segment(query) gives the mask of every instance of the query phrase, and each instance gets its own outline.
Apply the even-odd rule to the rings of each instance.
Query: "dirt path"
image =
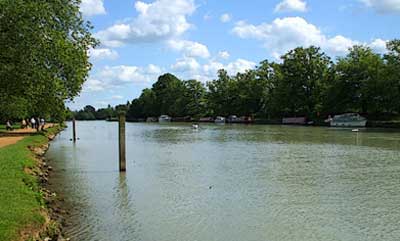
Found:
[[[10,145],[14,144],[23,139],[25,137],[23,136],[19,136],[15,137],[0,137],[0,148]]]
[[[36,129],[30,128],[31,127],[24,129],[18,129],[11,131],[5,133],[19,134],[17,135],[19,136],[10,136],[0,137],[0,148],[10,145],[14,144],[23,139],[25,137],[22,135],[29,135],[37,132]],[[45,125],[45,129],[53,127],[53,124],[50,123]]]
[[[35,133],[37,132],[36,129],[34,129],[29,127],[25,129],[16,129],[12,131],[9,131],[9,133],[22,133],[26,134]],[[45,129],[53,127],[54,124],[48,123],[50,124],[45,124]]]

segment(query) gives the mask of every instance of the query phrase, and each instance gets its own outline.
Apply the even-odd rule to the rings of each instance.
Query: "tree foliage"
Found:
[[[329,70],[331,63],[330,58],[318,48],[313,46],[308,48],[297,48],[282,56],[283,63],[278,66],[277,65],[275,70],[278,76],[275,80],[274,97],[271,104],[274,106],[274,110],[281,115],[295,116],[298,115],[302,116],[305,115],[315,116],[321,111],[323,98],[329,77]]]
[[[65,110],[64,101],[73,99],[81,90],[82,85],[86,79],[91,66],[89,62],[87,52],[89,48],[96,45],[96,41],[91,35],[89,31],[91,27],[89,23],[84,21],[79,10],[80,0],[56,0],[48,1],[26,0],[0,0],[0,42],[1,46],[0,57],[0,98],[2,105],[7,109],[1,109],[0,115],[15,118],[22,118],[28,115],[43,116],[53,115],[62,118]],[[20,104],[14,105],[15,98]]]
[[[144,89],[140,97],[125,105],[128,119],[136,120],[151,117],[155,117],[165,114],[175,117],[191,116],[196,118],[234,115],[241,116],[251,116],[261,118],[281,118],[287,116],[304,116],[314,119],[323,119],[329,115],[348,112],[359,112],[378,118],[381,114],[400,115],[400,58],[400,40],[393,40],[387,46],[388,50],[385,55],[374,53],[372,49],[364,46],[355,46],[350,49],[347,55],[334,61],[317,47],[312,46],[308,48],[296,48],[281,57],[281,64],[264,60],[254,69],[231,76],[224,69],[218,70],[218,77],[214,80],[204,83],[194,80],[183,81],[171,74],[165,74],[159,77],[150,89]]]

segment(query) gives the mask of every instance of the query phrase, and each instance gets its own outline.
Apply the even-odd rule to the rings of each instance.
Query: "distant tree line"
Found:
[[[250,116],[268,119],[295,116],[305,116],[315,119],[321,119],[330,114],[350,112],[358,112],[373,118],[378,118],[384,115],[398,115],[400,111],[400,40],[392,40],[387,45],[387,53],[382,55],[365,46],[355,46],[351,48],[346,56],[338,58],[334,61],[317,47],[304,48],[300,47],[290,51],[281,57],[281,63],[263,61],[254,69],[230,77],[225,69],[219,70],[217,79],[204,84],[196,80],[187,80],[183,81],[171,74],[165,74],[159,77],[157,82],[153,84],[152,88],[144,89],[139,97],[118,108],[126,110],[127,119],[143,119],[149,117],[155,117],[165,114],[175,117],[181,117],[188,116],[196,118],[234,115],[243,116]],[[116,116],[116,110],[109,107],[96,111],[92,109],[85,109],[76,113],[77,118],[88,114],[91,119],[102,119],[106,116]]]
[[[124,108],[123,109],[125,113],[127,109],[125,109],[127,105],[122,105],[118,106],[115,108],[110,106],[109,104],[107,108],[100,108],[96,110],[95,107],[94,107],[90,105],[86,105],[82,110],[76,111],[73,112],[68,109],[67,119],[72,120],[70,119],[75,118],[77,120],[107,120],[115,118],[118,116],[118,109]]]

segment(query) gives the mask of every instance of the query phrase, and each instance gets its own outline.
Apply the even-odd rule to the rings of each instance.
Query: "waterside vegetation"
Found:
[[[86,106],[83,110],[73,113],[77,119],[109,119],[115,117],[120,110],[125,110],[128,120],[143,120],[149,117],[157,117],[164,114],[174,117],[190,117],[194,118],[236,115],[270,120],[284,117],[303,116],[316,121],[325,119],[329,115],[350,112],[360,113],[372,120],[393,120],[400,112],[400,40],[388,41],[386,54],[375,53],[372,49],[365,46],[355,46],[351,48],[346,56],[333,60],[318,47],[296,48],[281,57],[281,63],[263,61],[254,69],[230,77],[225,69],[219,70],[217,79],[205,83],[195,80],[181,80],[171,74],[165,74],[159,77],[156,83],[150,88],[144,89],[139,97],[127,103],[114,108],[110,106],[96,111],[93,106]]]
[[[62,121],[65,117],[65,101],[73,99],[81,91],[82,85],[87,78],[91,66],[88,55],[88,50],[96,45],[97,41],[92,37],[90,31],[91,27],[90,23],[84,20],[79,10],[80,0],[39,1],[35,0],[1,0],[0,5],[0,43],[1,47],[0,56],[0,121],[3,122],[8,119],[21,120],[22,118],[39,117],[51,118],[57,121]]]

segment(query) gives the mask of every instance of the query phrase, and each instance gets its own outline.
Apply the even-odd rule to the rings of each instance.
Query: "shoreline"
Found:
[[[62,125],[56,125],[39,134],[27,135],[17,142],[0,148],[3,158],[0,163],[3,167],[3,171],[5,176],[2,182],[2,190],[6,193],[0,200],[4,204],[0,211],[4,216],[4,222],[1,223],[2,227],[1,239],[6,240],[41,240],[45,241],[52,240],[66,241],[70,239],[64,238],[62,233],[65,211],[61,209],[62,200],[59,199],[57,194],[49,187],[48,183],[50,174],[53,170],[46,160],[45,155],[50,146],[51,141],[66,127]],[[13,200],[17,197],[19,201]]]
[[[313,124],[308,125],[300,124],[283,124],[278,120],[257,120],[257,118],[254,122],[248,123],[224,123],[230,125],[230,124],[241,125],[277,125],[292,126],[315,127],[331,127],[322,121],[318,121]],[[396,129],[400,130],[400,121],[395,121],[375,120],[367,121],[367,125],[363,128],[369,128],[390,129]],[[210,124],[214,124],[214,122],[198,121],[171,121],[171,123],[186,123],[190,124],[191,123]],[[132,120],[127,119],[126,122],[129,123],[160,123],[158,122],[151,122]],[[118,120],[78,120],[81,121],[99,121],[114,122],[118,122]],[[353,128],[351,127],[343,127],[346,128]]]
[[[65,216],[69,212],[62,208],[64,200],[59,197],[58,193],[53,190],[49,184],[49,179],[50,179],[53,168],[49,163],[45,156],[50,146],[51,141],[53,141],[58,134],[65,129],[65,125],[60,127],[58,127],[56,133],[48,135],[46,135],[48,139],[47,143],[37,147],[31,147],[30,149],[32,153],[36,156],[37,161],[37,170],[33,174],[37,179],[39,183],[40,187],[40,191],[44,200],[46,206],[45,207],[49,221],[47,226],[44,232],[39,235],[44,236],[43,241],[49,240],[68,241],[71,239],[64,237],[63,228],[65,225]]]

